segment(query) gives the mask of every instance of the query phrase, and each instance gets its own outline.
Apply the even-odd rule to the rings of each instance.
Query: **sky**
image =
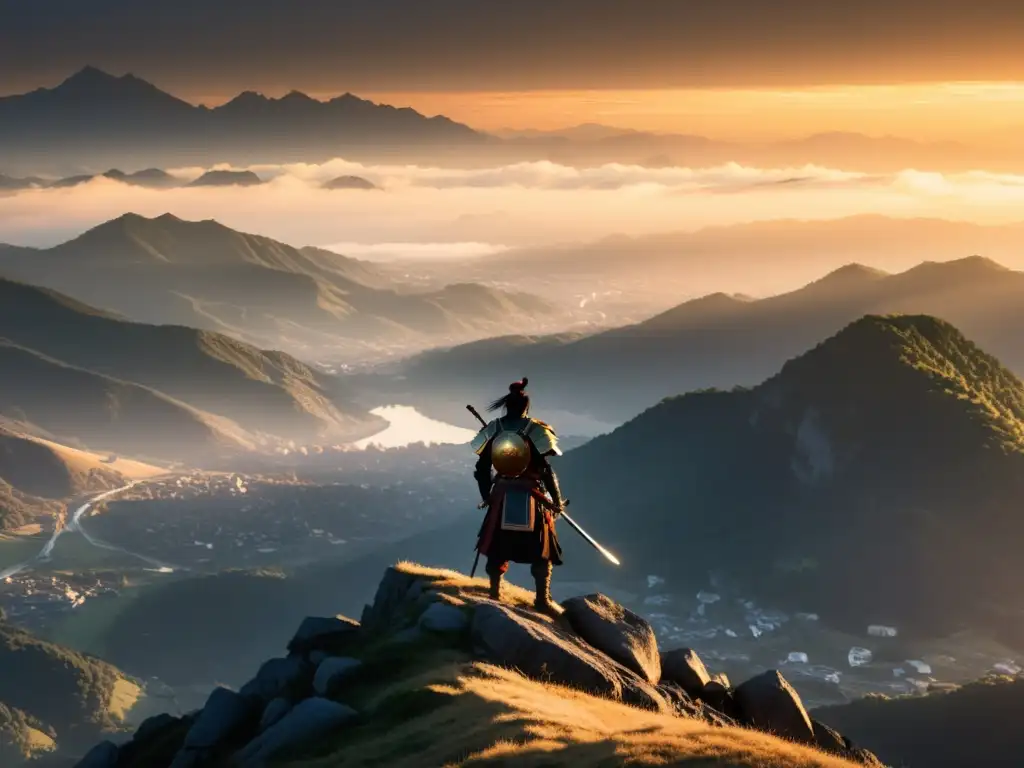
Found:
[[[118,74],[131,72],[191,101],[217,104],[248,88],[277,96],[295,88],[320,97],[346,92],[446,115],[489,131],[507,127],[552,129],[585,122],[731,138],[801,135],[822,130],[847,130],[936,140],[959,136],[980,140],[1024,125],[1024,4],[1016,0],[863,0],[854,4],[808,0],[523,0],[517,3],[452,0],[182,0],[172,3],[123,0],[0,0],[0,93],[14,93],[57,82],[88,63]]]

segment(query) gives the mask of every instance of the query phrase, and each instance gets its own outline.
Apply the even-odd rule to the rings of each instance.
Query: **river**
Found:
[[[399,448],[419,442],[430,444],[460,444],[467,443],[475,436],[476,431],[459,427],[427,417],[411,406],[391,405],[374,409],[370,412],[387,420],[389,425],[383,431],[355,443],[356,448],[365,448],[373,445],[383,448]]]
[[[124,486],[102,492],[93,496],[75,508],[70,520],[63,526],[56,526],[52,535],[35,558],[7,568],[0,572],[0,581],[13,576],[31,567],[36,563],[44,563],[50,561],[54,550],[60,538],[66,533],[79,533],[92,546],[103,549],[120,552],[145,562],[160,572],[167,573],[173,572],[175,568],[169,565],[148,557],[102,541],[89,534],[82,524],[82,518],[97,503],[113,497],[124,492],[137,485],[139,481],[135,481]]]

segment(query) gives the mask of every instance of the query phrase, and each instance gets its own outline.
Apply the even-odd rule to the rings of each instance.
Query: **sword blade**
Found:
[[[566,520],[581,536],[609,561],[616,565],[621,565],[620,561],[613,554],[594,539],[563,510],[560,516]]]

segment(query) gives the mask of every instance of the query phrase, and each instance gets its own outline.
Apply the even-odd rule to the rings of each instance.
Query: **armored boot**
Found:
[[[554,617],[559,615],[551,598],[550,589],[552,570],[552,563],[547,560],[541,560],[531,565],[531,573],[535,579],[536,589],[536,596],[533,608],[539,612]]]
[[[501,585],[504,573],[507,568],[507,564],[496,562],[489,559],[485,569],[490,579],[489,598],[496,601],[500,600]]]

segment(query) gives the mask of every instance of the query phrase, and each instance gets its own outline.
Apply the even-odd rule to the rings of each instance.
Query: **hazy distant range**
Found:
[[[192,105],[130,74],[119,78],[88,66],[56,86],[0,99],[0,173],[11,175],[96,173],[111,167],[144,168],[169,165],[231,163],[319,162],[341,155],[366,162],[394,161],[465,165],[545,159],[569,165],[622,162],[655,166],[716,164],[728,161],[771,166],[817,163],[880,173],[914,166],[945,171],[979,168],[1010,171],[1024,169],[1024,146],[977,147],[951,143],[923,143],[897,137],[872,137],[854,133],[828,133],[763,144],[723,142],[697,135],[655,134],[589,125],[562,131],[525,131],[491,135],[441,116],[427,117],[411,109],[376,104],[348,93],[324,102],[295,91],[275,100],[249,91],[216,108]]]

